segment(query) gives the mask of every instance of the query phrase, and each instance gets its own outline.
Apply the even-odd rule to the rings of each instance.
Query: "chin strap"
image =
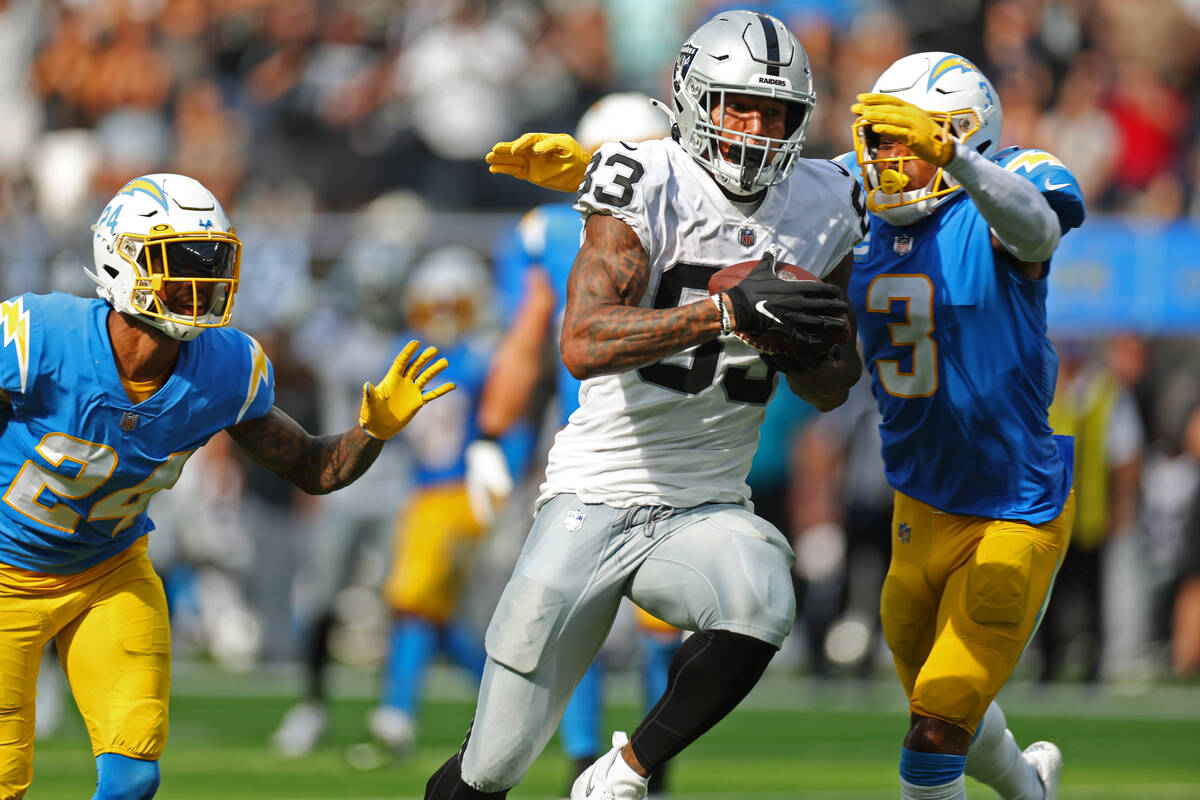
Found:
[[[674,113],[669,106],[656,99],[650,98],[650,105],[663,112],[667,117],[670,123],[671,135],[674,141],[679,143],[681,139],[681,131]]]

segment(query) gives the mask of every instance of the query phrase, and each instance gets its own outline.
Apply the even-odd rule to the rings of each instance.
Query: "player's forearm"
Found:
[[[367,470],[382,450],[383,442],[368,435],[357,425],[340,435],[313,437],[297,423],[276,407],[264,417],[229,428],[228,432],[249,457],[308,494],[325,494],[341,488],[353,482]]]
[[[541,351],[511,348],[498,350],[493,359],[481,397],[477,418],[480,432],[487,437],[498,437],[505,433],[525,414],[541,375]]]
[[[553,316],[553,297],[551,293],[548,303],[542,301],[536,289],[521,307],[513,324],[500,343],[492,360],[481,396],[477,417],[480,429],[484,435],[494,437],[504,434],[525,414],[542,373],[543,354]]]
[[[1007,170],[960,143],[946,169],[965,189],[1002,244],[1019,259],[1026,262],[1039,263],[1049,260],[1061,238],[1061,227],[1057,216],[1046,199],[1031,182]]]
[[[561,344],[564,363],[573,376],[580,379],[619,372],[647,365],[692,346],[716,338],[721,332],[720,314],[714,303],[708,299],[671,309],[649,309],[616,304],[598,304],[572,316],[564,325]]]

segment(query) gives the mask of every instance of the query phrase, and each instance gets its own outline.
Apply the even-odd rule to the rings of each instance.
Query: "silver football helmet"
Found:
[[[106,206],[97,223],[92,226],[94,264],[83,268],[97,285],[97,294],[122,313],[133,315],[180,341],[192,340],[205,328],[226,326],[230,320],[240,272],[241,243],[216,197],[196,180],[182,175],[157,173],[135,178],[122,187]]]
[[[1002,124],[1002,110],[999,97],[988,78],[971,62],[960,56],[945,52],[925,52],[904,57],[895,62],[879,77],[871,91],[900,98],[924,110],[953,137],[990,158],[998,149]],[[877,136],[861,118],[854,123],[854,145],[868,195],[868,208],[893,225],[907,225],[927,216],[943,201],[961,187],[944,169],[938,169],[929,183],[920,187],[908,187],[908,177],[904,173],[904,162],[917,157],[876,159]]]
[[[809,61],[803,47],[780,20],[762,13],[740,10],[720,13],[697,29],[683,46],[673,69],[672,90],[673,107],[680,145],[715,177],[720,186],[737,195],[750,195],[784,180],[795,166],[816,100]],[[723,115],[712,121],[711,109],[724,109],[726,94],[745,94],[771,98],[787,104],[786,138],[754,137],[740,142],[726,158],[720,151],[721,140],[739,141],[742,135],[723,126]]]
[[[586,151],[593,152],[606,142],[616,141],[639,142],[651,139],[660,139],[671,135],[670,123],[662,109],[657,107],[649,97],[639,92],[619,92],[606,95],[593,103],[581,117],[574,137]]]

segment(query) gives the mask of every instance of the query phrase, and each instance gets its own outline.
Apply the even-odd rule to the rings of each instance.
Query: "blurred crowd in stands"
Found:
[[[914,50],[953,50],[977,62],[1003,97],[1005,142],[1051,150],[1078,175],[1092,214],[1118,214],[1155,224],[1200,218],[1200,2],[1187,0],[652,0],[0,0],[0,296],[53,289],[92,294],[80,265],[92,257],[87,230],[105,200],[133,175],[172,170],[196,177],[223,200],[246,246],[235,324],[261,338],[276,366],[278,404],[313,430],[353,413],[364,375],[382,374],[402,330],[406,273],[433,246],[459,242],[487,258],[525,209],[564,198],[488,172],[481,157],[493,143],[530,130],[572,131],[585,108],[610,91],[639,90],[664,99],[670,66],[685,35],[722,6],[759,8],[786,20],[809,51],[819,99],[805,154],[831,157],[850,148],[850,104],[892,60]],[[1156,339],[1115,331],[1112,336],[1058,341],[1063,365],[1054,424],[1079,438],[1079,529],[1034,655],[1035,678],[1126,681],[1200,674],[1200,375],[1197,338]],[[297,656],[297,616],[324,614],[335,657],[359,664],[379,663],[386,624],[377,593],[391,527],[409,482],[403,445],[391,448],[365,481],[328,498],[299,497],[243,462],[220,436],[194,458],[179,488],[154,500],[156,560],[169,582],[179,655],[207,651],[233,666]],[[878,665],[877,597],[887,556],[890,496],[882,478],[871,399],[861,390],[847,407],[821,417],[785,392],[771,405],[751,483],[760,509],[797,543],[800,607],[794,662],[815,675],[870,675]],[[366,558],[352,566],[333,609],[305,609],[305,549],[327,535],[363,536]],[[481,561],[501,574],[514,556],[530,512],[519,491],[505,535],[502,519]],[[513,302],[491,286],[475,288],[489,308],[473,324],[498,333]]]
[[[47,220],[92,210],[130,175],[171,169],[193,174],[237,212],[274,185],[309,194],[316,210],[351,211],[391,188],[413,189],[436,209],[501,208],[524,204],[534,191],[516,182],[489,180],[478,159],[492,143],[529,130],[570,130],[586,106],[610,90],[638,90],[665,98],[668,70],[682,38],[715,10],[732,4],[765,10],[789,22],[813,60],[819,103],[806,148],[811,156],[831,156],[849,149],[850,104],[892,60],[912,50],[951,49],[977,62],[1004,98],[1005,140],[1060,153],[1079,177],[1093,211],[1133,212],[1167,218],[1199,214],[1200,5],[1186,0],[750,0],[735,4],[704,0],[33,0],[0,1],[0,93],[7,134],[0,143],[0,208],[6,215],[31,205]]]

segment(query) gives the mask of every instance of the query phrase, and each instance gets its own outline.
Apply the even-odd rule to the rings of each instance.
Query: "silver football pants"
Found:
[[[791,629],[795,609],[790,570],[794,558],[790,545],[777,529],[742,506],[729,504],[704,505],[682,510],[650,505],[624,509],[581,502],[576,495],[558,495],[541,508],[487,630],[485,642],[488,656],[474,722],[462,765],[463,780],[481,791],[499,791],[517,785],[554,733],[572,691],[604,641],[623,595],[654,615],[684,630],[723,630],[743,634],[779,646]]]

